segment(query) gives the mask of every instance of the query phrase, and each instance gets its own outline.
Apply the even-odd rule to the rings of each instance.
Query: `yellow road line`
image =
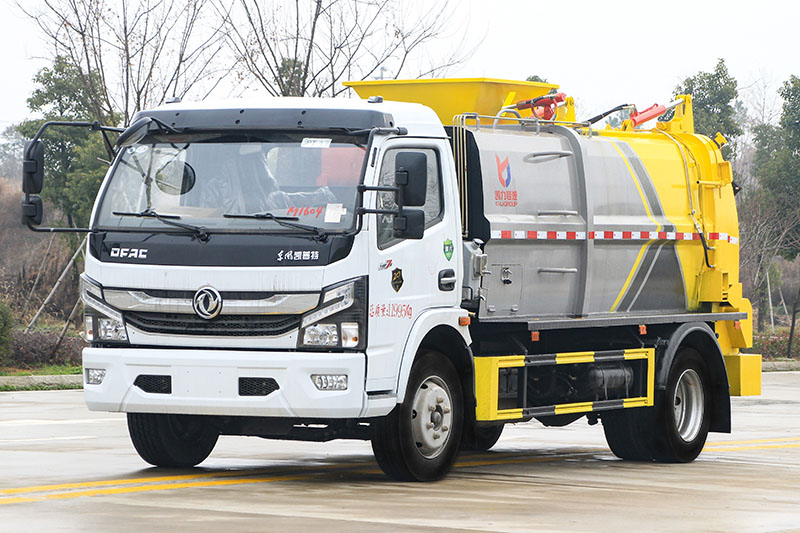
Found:
[[[783,438],[761,439],[755,440],[731,441],[723,442],[708,443],[704,446],[709,447],[728,446],[732,445],[755,444],[771,443],[782,442],[787,442],[800,441],[800,436],[797,437]]]
[[[708,451],[712,453],[721,452],[738,451],[759,450],[770,449],[793,448],[800,448],[800,443],[795,443],[791,444],[780,444],[772,445],[750,446],[739,446],[719,448],[714,448]]]
[[[290,475],[277,475],[252,478],[246,476],[265,471],[246,471],[213,473],[181,476],[168,476],[156,478],[141,478],[30,487],[3,490],[3,494],[13,494],[54,491],[73,488],[85,488],[106,486],[140,484],[137,486],[120,486],[87,490],[77,490],[32,496],[22,496],[0,499],[0,505],[18,503],[74,498],[88,496],[123,494],[185,488],[196,488],[300,480],[320,476],[326,470],[337,468],[355,468],[353,472],[364,473],[379,473],[379,468],[366,468],[370,463],[361,463],[334,465],[322,465],[313,472]],[[589,455],[605,449],[555,456],[521,457],[517,455],[488,460],[489,455],[482,456],[469,460],[456,463],[456,468],[497,464],[559,461]],[[206,481],[194,481],[178,483],[162,483],[166,481],[229,476],[243,476],[237,479],[213,479]],[[315,467],[308,467],[303,470],[310,470]],[[153,480],[160,483],[153,484]]]
[[[321,476],[333,469],[353,469],[353,473],[378,473],[379,469],[371,467],[371,462],[320,465],[298,467],[286,466],[304,473],[262,476],[271,469],[227,471],[182,475],[123,479],[35,486],[0,490],[0,494],[9,495],[32,493],[52,493],[0,498],[0,505],[51,500],[59,500],[90,496],[123,494],[192,488],[214,487],[302,480]],[[475,454],[456,462],[454,468],[498,465],[554,462],[582,458],[599,453],[609,453],[608,448],[596,448],[558,455],[544,456],[531,456],[523,452]],[[800,437],[707,443],[706,450],[710,452],[718,452],[798,448],[800,444]],[[737,446],[741,444],[750,446]]]
[[[257,478],[229,479],[180,483],[174,483],[136,486],[77,491],[48,494],[35,497],[21,497],[9,498],[0,500],[0,505],[4,504],[41,501],[48,500],[67,499],[88,496],[107,495],[178,489],[217,486],[223,486],[297,480],[313,477],[314,473],[290,476],[276,476]]]

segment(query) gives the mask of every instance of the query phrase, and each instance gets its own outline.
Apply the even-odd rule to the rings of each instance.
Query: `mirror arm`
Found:
[[[101,132],[103,138],[103,142],[108,155],[111,161],[115,158],[117,153],[113,146],[108,137],[107,131],[104,129],[102,129]]]
[[[120,133],[125,130],[122,128],[103,126],[97,121],[92,122],[80,121],[47,121],[42,124],[33,138],[29,146],[29,150],[40,138],[46,129],[51,126],[62,126],[83,127],[87,127],[94,131],[101,131],[105,136],[105,132],[113,132]],[[27,151],[24,155],[24,159],[30,159],[30,155]]]
[[[31,230],[35,232],[56,233],[97,233],[98,231],[93,229],[87,228],[63,228],[41,227],[32,225],[30,222],[26,222],[26,226]]]

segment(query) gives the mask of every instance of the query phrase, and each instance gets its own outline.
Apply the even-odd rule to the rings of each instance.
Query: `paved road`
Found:
[[[621,462],[610,455],[600,427],[578,422],[565,428],[544,428],[534,422],[508,427],[494,451],[462,456],[448,479],[432,484],[407,484],[390,482],[377,469],[368,443],[343,441],[322,444],[267,441],[255,438],[223,437],[211,457],[197,469],[183,471],[148,468],[138,457],[129,442],[123,415],[88,412],[83,405],[81,391],[0,393],[0,531],[295,531],[645,531],[800,531],[800,372],[764,374],[764,395],[756,398],[733,398],[734,431],[731,435],[713,434],[703,455],[690,465],[665,465]]]

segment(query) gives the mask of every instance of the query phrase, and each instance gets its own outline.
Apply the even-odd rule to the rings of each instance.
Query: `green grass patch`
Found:
[[[78,375],[82,373],[82,369],[80,365],[71,365],[49,364],[30,368],[4,367],[0,367],[0,376],[17,376],[40,375]]]
[[[0,392],[10,392],[33,391],[60,390],[75,390],[82,389],[82,384],[54,384],[52,385],[42,385],[22,386],[0,385]]]

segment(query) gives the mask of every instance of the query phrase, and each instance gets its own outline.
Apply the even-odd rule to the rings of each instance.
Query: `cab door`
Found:
[[[374,215],[370,222],[371,244],[369,271],[368,348],[367,391],[389,391],[395,389],[402,353],[412,325],[425,310],[438,307],[450,307],[460,305],[461,255],[460,218],[452,168],[452,156],[446,140],[410,139],[391,139],[382,149],[377,165],[376,186],[395,186],[395,164],[398,154],[411,151],[424,154],[427,164],[427,186],[425,204],[420,207],[425,213],[425,231],[422,239],[397,238],[393,234],[393,215]],[[376,194],[376,209],[395,209],[394,193],[382,192]]]

